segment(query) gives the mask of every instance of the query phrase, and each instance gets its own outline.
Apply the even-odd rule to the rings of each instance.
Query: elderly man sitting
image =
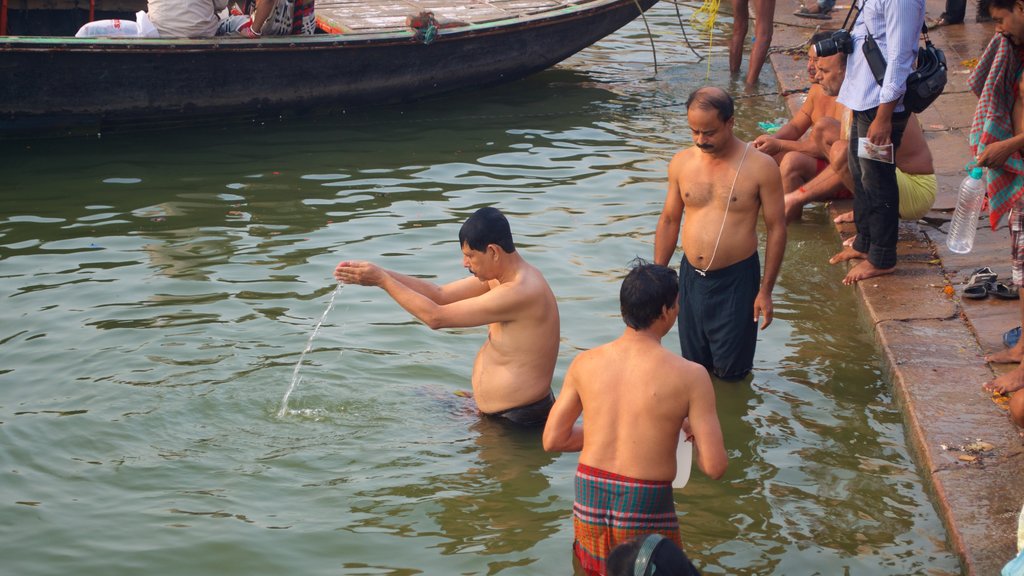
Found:
[[[829,162],[813,170],[808,170],[808,162],[784,162],[782,167],[787,223],[801,219],[804,205],[810,202],[852,198],[853,182],[848,160],[848,132],[840,128],[840,122],[826,118],[814,126],[829,151]],[[937,180],[934,173],[933,159],[916,115],[911,115],[903,135],[903,143],[897,150],[895,157],[896,173],[899,192],[899,216],[905,220],[915,220],[925,215],[933,206],[937,189]],[[826,94],[837,96],[846,72],[846,54],[840,52],[832,56],[818,58],[816,79]],[[852,222],[852,213],[837,216],[836,222]]]

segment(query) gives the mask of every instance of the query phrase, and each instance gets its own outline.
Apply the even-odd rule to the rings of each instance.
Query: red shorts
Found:
[[[838,200],[853,199],[853,194],[849,190],[844,187],[837,192],[834,198]],[[817,173],[819,174],[826,168],[830,165],[830,161],[823,159],[817,159]]]

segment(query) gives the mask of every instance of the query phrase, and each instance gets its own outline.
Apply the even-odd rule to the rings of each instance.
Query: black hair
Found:
[[[492,207],[485,207],[478,210],[467,219],[460,229],[459,234],[460,246],[467,245],[470,249],[480,252],[485,251],[488,245],[493,244],[497,245],[507,253],[516,252],[508,221],[501,211]]]
[[[700,573],[681,549],[670,540],[658,534],[644,534],[621,543],[611,550],[606,562],[607,576],[635,576],[637,565],[637,558],[644,543],[649,537],[659,540],[650,552],[646,565],[640,567],[645,575],[654,573],[658,576],[665,574],[669,576],[700,576]],[[655,567],[657,571],[651,570],[651,566]]]
[[[672,308],[678,300],[678,274],[666,266],[650,263],[638,257],[631,264],[631,269],[623,281],[620,290],[620,310],[624,324],[636,330],[642,330],[650,327],[666,308]]]
[[[703,110],[716,110],[718,117],[722,122],[726,122],[732,118],[734,114],[734,102],[731,96],[726,92],[719,88],[706,86],[697,89],[691,92],[686,102],[686,109],[688,110],[694,105]]]
[[[978,13],[982,15],[982,7],[984,6],[985,15],[987,14],[989,9],[993,7],[1009,11],[1012,11],[1020,0],[982,0],[979,4]]]

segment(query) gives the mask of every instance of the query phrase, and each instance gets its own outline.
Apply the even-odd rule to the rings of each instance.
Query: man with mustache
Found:
[[[488,325],[488,337],[476,356],[472,376],[473,397],[482,414],[527,427],[542,427],[554,402],[551,385],[559,344],[559,314],[554,295],[540,271],[525,261],[515,248],[508,221],[497,208],[486,207],[478,210],[464,223],[458,235],[465,266],[473,275],[441,286],[425,280],[400,274],[363,261],[343,261],[337,265],[334,275],[338,282],[382,287],[400,306],[433,329]]]
[[[848,131],[850,111],[837,104],[838,109],[845,110],[846,121],[843,129],[840,121],[832,118],[824,118],[814,127],[822,133],[822,144],[827,144],[830,163],[814,175],[804,174],[798,176],[811,176],[794,190],[787,190],[785,168],[783,176],[787,221],[792,222],[800,219],[804,205],[810,202],[853,198],[851,191],[855,188],[849,168],[848,149]],[[934,171],[933,158],[916,115],[912,114],[908,120],[901,145],[895,152],[896,177],[899,196],[898,206],[900,219],[913,221],[923,217],[934,204],[938,184]],[[837,96],[845,79],[847,56],[844,52],[817,59],[816,83],[829,97]],[[836,216],[835,223],[853,222],[852,211]]]
[[[763,330],[773,319],[772,293],[782,261],[786,242],[786,228],[780,171],[774,159],[733,135],[734,105],[732,98],[721,88],[703,87],[691,93],[687,101],[687,117],[695,146],[678,152],[668,165],[668,192],[655,234],[654,260],[657,264],[668,265],[682,229],[681,241],[679,335],[683,357],[703,365],[720,379],[742,379],[751,371],[759,321]],[[762,277],[758,251],[757,220],[761,212],[766,229],[765,266]]]

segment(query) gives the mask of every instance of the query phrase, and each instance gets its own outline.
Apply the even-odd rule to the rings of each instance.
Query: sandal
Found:
[[[1001,282],[994,282],[986,284],[987,292],[999,298],[1003,299],[1014,300],[1019,299],[1019,293],[1017,287],[1013,286],[1009,286]]]
[[[986,283],[995,282],[997,279],[997,274],[992,271],[991,268],[986,266],[976,269],[972,274],[967,282],[968,286],[983,285]]]
[[[980,283],[978,284],[972,284],[965,287],[962,292],[961,296],[964,298],[978,300],[986,298],[990,292],[988,288],[991,283]]]

